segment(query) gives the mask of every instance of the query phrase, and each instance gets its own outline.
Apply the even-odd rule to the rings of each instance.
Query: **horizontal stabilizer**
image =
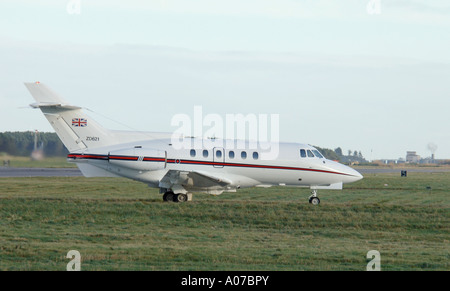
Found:
[[[50,102],[40,102],[36,103],[33,103],[29,106],[35,109],[38,108],[49,108],[51,107],[65,109],[72,110],[77,109],[81,109],[81,107],[58,103]]]

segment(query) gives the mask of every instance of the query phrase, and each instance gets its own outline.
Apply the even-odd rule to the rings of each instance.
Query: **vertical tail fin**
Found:
[[[26,83],[24,84],[37,102],[29,105],[34,108],[39,108],[43,113],[52,126],[63,143],[70,152],[78,151],[91,148],[106,146],[114,143],[114,136],[111,131],[105,129],[85,114],[81,107],[69,105],[64,99],[40,82]]]

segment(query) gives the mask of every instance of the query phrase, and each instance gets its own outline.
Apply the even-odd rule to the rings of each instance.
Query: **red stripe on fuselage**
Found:
[[[110,160],[126,160],[137,161],[139,157],[135,156],[110,156],[112,155],[108,156]]]
[[[145,157],[144,156],[143,161],[154,161],[165,162],[165,158],[157,158]]]
[[[231,167],[240,167],[253,168],[268,169],[289,170],[306,171],[333,174],[351,176],[353,176],[349,174],[317,169],[303,168],[280,166],[248,164],[231,163],[215,162],[201,161],[191,160],[171,159],[167,159],[167,163],[178,164],[208,165],[224,166]],[[111,156],[105,155],[73,154],[69,154],[67,158],[80,159],[92,159],[109,160],[107,159],[130,161],[138,161],[139,157],[135,156]],[[165,158],[144,157],[142,161],[159,162],[166,162]]]
[[[100,155],[82,154],[68,154],[67,158],[78,159],[96,159],[107,160],[108,158],[109,157],[104,155]]]

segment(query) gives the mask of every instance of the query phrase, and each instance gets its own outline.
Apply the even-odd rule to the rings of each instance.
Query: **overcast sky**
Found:
[[[446,0],[279,0],[275,1],[263,0],[155,0],[151,1],[51,0],[44,1],[2,0],[0,4],[0,131],[33,130],[54,131],[39,111],[22,107],[34,102],[22,82],[42,81],[72,103],[93,110],[92,117],[109,128],[172,132],[171,119],[177,113],[193,115],[195,105],[202,105],[204,114],[254,113],[280,114],[280,139],[284,141],[301,142],[334,149],[359,150],[369,159],[405,157],[406,151],[412,150],[424,157],[431,155],[426,145],[432,141],[438,146],[436,158],[450,158],[450,2]]]

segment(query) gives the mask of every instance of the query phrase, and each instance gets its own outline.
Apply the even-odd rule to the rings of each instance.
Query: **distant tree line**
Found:
[[[347,155],[344,155],[342,149],[339,147],[334,150],[334,151],[339,157],[339,161],[343,163],[356,163],[354,162],[361,163],[368,163],[368,162],[363,156],[361,152],[362,151],[353,150],[355,151],[349,150],[347,151]]]
[[[33,150],[34,146],[35,132],[28,131],[26,132],[6,132],[0,133],[0,152],[6,153],[10,155],[19,156],[29,156]],[[69,153],[67,150],[59,139],[56,133],[52,132],[39,132],[38,134],[37,143],[38,147],[42,146],[45,156],[65,156]]]
[[[318,147],[319,146],[313,146],[321,152],[324,157],[330,160],[340,161],[340,156],[334,151],[330,149]]]
[[[347,164],[354,163],[368,163],[368,162],[363,156],[361,152],[361,151],[354,150],[356,151],[348,150],[347,155],[344,155],[343,150],[339,147],[334,149],[334,150],[323,148],[322,148],[315,146],[327,159],[339,161],[339,162]]]

